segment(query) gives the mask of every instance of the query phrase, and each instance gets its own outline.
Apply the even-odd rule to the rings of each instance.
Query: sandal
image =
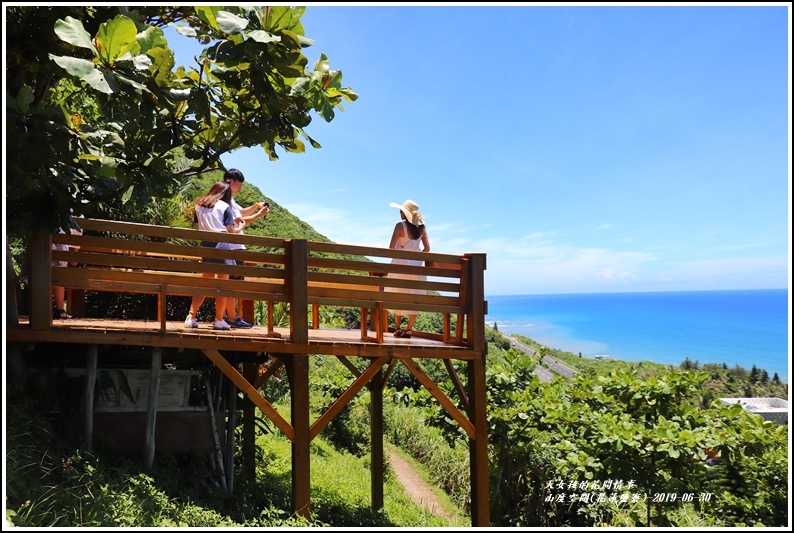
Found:
[[[394,331],[394,336],[397,337],[403,337],[405,332],[405,331],[401,329],[398,329]]]
[[[412,336],[412,330],[404,330],[401,336],[403,338],[411,338]]]
[[[60,310],[54,307],[53,312],[53,319],[69,319],[73,317],[64,310]]]

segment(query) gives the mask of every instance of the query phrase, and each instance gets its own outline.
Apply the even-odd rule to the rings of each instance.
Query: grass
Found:
[[[427,512],[412,502],[398,481],[389,473],[385,476],[384,493],[384,510],[372,511],[371,500],[371,481],[369,456],[357,457],[351,454],[337,451],[320,436],[311,441],[311,511],[314,524],[335,527],[366,526],[385,527],[446,527],[471,523],[457,519],[452,523]],[[291,443],[279,433],[259,435],[257,443],[260,447],[267,450],[269,459],[267,466],[268,475],[277,478],[289,478],[291,470]],[[444,508],[452,513],[453,507],[448,498]]]
[[[441,507],[451,519],[446,525],[457,527],[469,527],[471,524],[471,518],[461,511],[452,501],[448,494],[434,484],[429,473],[425,467],[408,454],[399,448],[391,444],[385,444],[387,449],[397,454],[404,460],[410,464],[416,472],[429,487],[434,494]]]
[[[308,524],[291,513],[291,442],[279,432],[259,434],[256,481],[247,485],[242,478],[236,480],[234,494],[227,494],[217,487],[209,489],[199,481],[207,475],[207,457],[203,454],[183,455],[157,454],[153,469],[146,470],[140,457],[98,450],[92,454],[60,448],[48,420],[35,415],[30,407],[11,403],[7,412],[6,430],[7,448],[5,472],[8,480],[5,519],[9,526],[42,527],[322,527],[408,528],[447,527],[469,523],[462,520],[451,523],[427,512],[412,501],[388,469],[384,485],[384,510],[372,510],[369,454],[361,457],[335,449],[321,434],[311,442],[311,502],[312,522]]]

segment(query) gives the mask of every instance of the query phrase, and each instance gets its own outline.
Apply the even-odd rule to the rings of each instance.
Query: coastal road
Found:
[[[542,382],[550,382],[553,377],[553,372],[567,378],[574,378],[577,374],[577,372],[567,367],[555,359],[547,356],[540,361],[549,367],[548,369],[538,365],[533,373],[537,374]],[[522,343],[516,339],[500,332],[501,335],[510,342],[513,348],[521,350],[530,355],[534,355],[536,350]]]
[[[549,357],[543,357],[543,363],[547,365],[551,370],[567,378],[572,378],[576,376],[576,372],[565,366],[556,360]]]
[[[501,335],[510,342],[512,347],[515,349],[521,350],[529,355],[534,355],[536,350],[507,335],[500,332]],[[538,376],[541,382],[551,382],[554,374],[547,369],[539,365],[537,365],[533,373]]]

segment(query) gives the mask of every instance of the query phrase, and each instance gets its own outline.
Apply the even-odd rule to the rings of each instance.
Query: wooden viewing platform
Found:
[[[310,442],[365,386],[371,394],[372,508],[382,508],[384,471],[382,392],[396,363],[404,365],[469,435],[472,526],[489,526],[487,422],[486,418],[484,254],[450,255],[213,232],[93,219],[78,219],[84,235],[35,235],[28,244],[30,314],[6,324],[6,343],[68,343],[88,346],[85,369],[89,384],[97,374],[97,346],[139,347],[149,351],[151,380],[146,409],[145,457],[151,466],[155,450],[158,409],[158,384],[165,371],[162,358],[173,350],[201,352],[233,385],[234,393],[222,415],[234,419],[236,390],[241,391],[292,443],[292,504],[295,512],[310,519]],[[184,326],[183,317],[168,317],[168,297],[197,295],[239,298],[244,319],[253,323],[254,301],[267,301],[267,324],[248,329],[214,330],[208,322],[195,329]],[[351,372],[350,386],[313,423],[309,411],[309,356],[337,356]],[[150,319],[140,320],[86,316],[83,296],[87,290],[156,295],[157,308]],[[387,308],[441,313],[444,333],[414,331],[412,339],[393,337],[387,329]],[[290,421],[283,418],[258,390],[280,368],[286,369],[290,392]],[[319,328],[319,308],[325,306],[356,308],[362,326],[357,330]],[[421,359],[442,359],[458,395],[451,399],[422,370]],[[52,319],[52,286],[69,288],[71,320]],[[83,404],[85,440],[91,447],[95,405],[91,389],[87,387]],[[232,485],[234,425],[228,425],[224,463],[229,491]],[[285,302],[289,308],[289,328],[276,327],[273,321],[273,302]],[[230,251],[198,246],[201,241],[245,243],[247,249]],[[391,265],[392,258],[420,259],[424,266]],[[237,259],[237,266],[203,262],[202,257]],[[451,363],[455,360],[466,362],[466,378],[461,380]],[[418,274],[427,277],[424,281],[398,279],[388,274]],[[225,280],[203,277],[209,272],[245,277]],[[393,288],[421,288],[421,295],[389,291]],[[364,371],[349,361],[350,356],[367,360]],[[51,250],[54,243],[80,248],[69,251]],[[79,267],[57,267],[57,262],[73,263]],[[241,365],[239,354],[249,354]]]

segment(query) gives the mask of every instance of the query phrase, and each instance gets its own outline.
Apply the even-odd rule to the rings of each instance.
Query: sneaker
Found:
[[[240,328],[245,329],[254,327],[253,325],[245,321],[241,317],[237,316],[233,321],[225,317],[225,322],[233,328]]]
[[[232,327],[223,320],[215,320],[213,325],[213,329],[216,330],[230,330],[231,328]]]
[[[188,315],[188,317],[186,318],[184,323],[186,327],[191,328],[198,328],[198,323],[196,319],[192,318]]]

